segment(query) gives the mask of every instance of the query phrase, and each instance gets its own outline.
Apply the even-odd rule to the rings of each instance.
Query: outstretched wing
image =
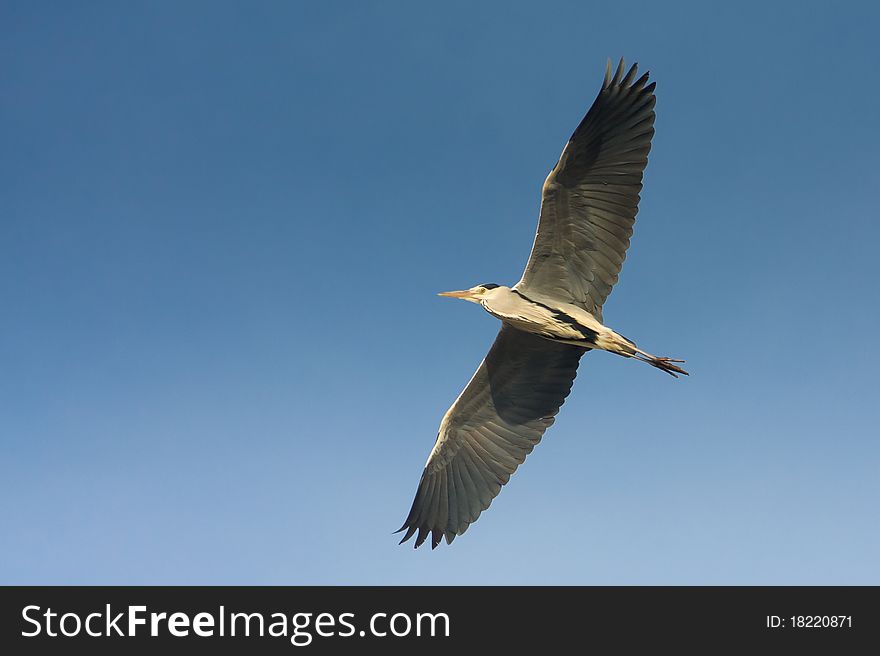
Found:
[[[623,76],[624,64],[622,58],[612,78],[610,59],[602,88],[592,106],[573,134],[543,186],[540,219],[533,248],[522,278],[516,286],[531,295],[557,299],[580,306],[601,320],[601,309],[618,277],[629,243],[637,211],[643,176],[654,130],[655,83],[647,84],[648,73],[636,80],[636,64]]]
[[[448,544],[467,529],[490,504],[547,430],[570,391],[580,358],[587,350],[580,347],[561,344],[504,325],[486,357],[466,387],[442,419],[437,440],[423,471],[412,507],[401,531],[406,530],[402,543],[418,532],[414,547],[420,546],[430,532],[434,548],[445,535]]]

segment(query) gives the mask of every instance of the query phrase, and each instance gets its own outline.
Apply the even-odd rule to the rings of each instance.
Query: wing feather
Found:
[[[401,543],[416,535],[415,546],[420,546],[430,534],[432,547],[436,547],[444,536],[448,543],[467,529],[491,503],[542,437],[570,391],[580,358],[586,350],[580,347],[558,344],[504,325],[485,359],[441,423],[437,440],[423,471],[412,507],[400,531],[406,531]]]
[[[522,278],[516,286],[534,297],[551,298],[578,305],[601,319],[602,306],[616,283],[628,249],[639,202],[643,176],[654,132],[655,83],[648,84],[648,73],[636,79],[637,66],[633,65],[625,75],[624,61],[620,61],[613,75],[609,59],[603,85],[594,103],[574,132],[544,184],[542,195],[541,215],[533,248]]]

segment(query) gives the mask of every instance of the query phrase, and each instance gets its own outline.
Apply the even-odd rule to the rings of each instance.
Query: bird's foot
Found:
[[[653,366],[677,378],[679,373],[688,377],[688,372],[672,363],[684,363],[686,360],[675,359],[664,357],[652,357],[646,361]]]

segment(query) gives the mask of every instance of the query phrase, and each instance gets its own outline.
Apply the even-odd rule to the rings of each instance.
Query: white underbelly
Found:
[[[598,321],[590,314],[581,308],[548,299],[533,299],[515,290],[510,294],[496,295],[490,302],[482,301],[481,305],[491,314],[516,329],[557,341],[590,347],[594,346],[600,337],[613,332]]]
[[[549,316],[537,321],[521,317],[502,317],[497,317],[514,328],[527,332],[536,334],[559,341],[580,343],[596,334],[588,328],[579,324],[560,320],[553,316]]]

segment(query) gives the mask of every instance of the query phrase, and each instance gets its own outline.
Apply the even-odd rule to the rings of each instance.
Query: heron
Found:
[[[582,356],[596,349],[644,362],[677,378],[688,373],[678,366],[683,360],[654,356],[603,323],[602,307],[618,278],[631,238],[654,129],[655,82],[649,83],[649,72],[637,78],[637,63],[626,72],[623,58],[614,72],[609,58],[599,95],[571,136],[543,184],[539,224],[523,277],[512,287],[487,283],[439,295],[474,302],[501,321],[501,328],[483,362],[442,419],[436,440],[424,467],[410,511],[398,533],[405,531],[400,544],[416,536],[414,547],[420,547],[430,534],[433,549],[445,538],[448,545],[480,517],[549,428],[569,394]]]

